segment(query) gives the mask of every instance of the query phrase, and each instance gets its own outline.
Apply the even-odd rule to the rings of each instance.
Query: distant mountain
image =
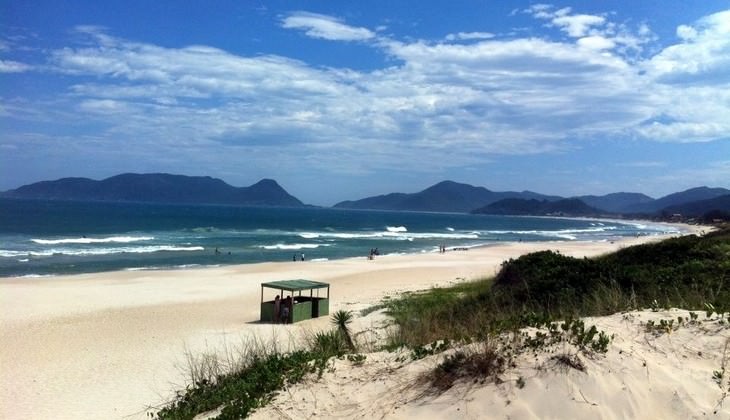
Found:
[[[390,210],[396,209],[399,210],[403,209],[402,203],[404,203],[410,194],[402,193],[390,193],[383,195],[375,196],[353,201],[348,200],[337,203],[333,207],[337,208],[360,209],[367,209]]]
[[[671,194],[650,202],[628,206],[621,213],[656,213],[668,207],[680,205],[697,201],[707,200],[725,195],[730,194],[730,190],[723,188],[711,188],[704,186],[686,190],[681,192]]]
[[[33,199],[139,202],[203,204],[219,204],[265,206],[303,206],[302,202],[289,194],[274,180],[264,179],[249,187],[234,187],[219,179],[208,177],[161,174],[133,174],[129,173],[115,176],[99,181],[83,178],[65,178],[54,181],[44,181],[23,186],[3,193],[1,197]]]
[[[479,214],[506,215],[530,215],[539,216],[550,215],[581,216],[598,215],[602,213],[602,210],[590,206],[576,198],[553,201],[530,199],[520,199],[510,198],[498,201],[472,211],[472,213]]]
[[[588,205],[612,213],[621,213],[633,206],[646,205],[656,200],[642,193],[632,193],[620,192],[601,196],[589,195],[574,197],[582,201]]]
[[[677,205],[669,206],[663,209],[662,212],[666,214],[680,214],[689,217],[700,217],[712,211],[730,212],[730,194],[729,194],[709,199],[690,202]]]
[[[458,183],[451,181],[443,181],[417,193],[394,193],[366,198],[353,201],[345,201],[335,204],[335,208],[397,210],[456,212],[467,212],[505,198],[515,198],[553,200],[560,199],[560,197],[548,196],[528,191],[520,192],[494,192],[482,187],[477,187],[467,184]]]

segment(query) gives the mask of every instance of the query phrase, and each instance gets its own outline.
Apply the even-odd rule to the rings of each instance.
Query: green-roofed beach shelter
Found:
[[[278,290],[281,301],[280,305],[282,308],[285,304],[285,292],[292,297],[292,302],[288,318],[280,320],[280,322],[292,323],[329,314],[329,289],[330,285],[326,283],[302,279],[296,279],[294,280],[285,280],[262,283],[261,302],[261,311],[260,320],[263,322],[273,322],[278,318],[275,314],[274,308],[275,304],[274,300],[265,300],[264,291],[265,288]],[[326,297],[320,297],[320,290],[327,288]],[[309,291],[308,297],[306,293],[302,295],[303,291]]]

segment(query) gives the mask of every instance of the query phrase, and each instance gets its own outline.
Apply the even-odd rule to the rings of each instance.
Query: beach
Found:
[[[330,312],[342,309],[357,311],[405,291],[420,290],[494,275],[503,261],[530,252],[547,249],[576,257],[600,255],[630,245],[662,238],[655,235],[610,242],[516,242],[460,251],[384,256],[369,260],[365,257],[338,260],[251,264],[186,270],[123,271],[38,278],[0,278],[0,303],[3,309],[0,321],[0,362],[0,418],[64,419],[69,418],[146,418],[149,406],[159,406],[186,385],[185,353],[196,354],[255,336],[265,339],[275,338],[283,343],[295,343],[302,334],[329,327],[329,318],[323,317],[289,326],[258,323],[262,282],[302,278],[330,283]],[[699,228],[691,225],[691,232],[699,232]]]

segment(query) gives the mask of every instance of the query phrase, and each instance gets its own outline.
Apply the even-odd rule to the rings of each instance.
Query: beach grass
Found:
[[[496,277],[415,293],[407,293],[386,303],[387,312],[399,327],[391,337],[391,346],[419,347],[438,340],[482,339],[486,336],[530,326],[544,325],[553,321],[589,316],[598,316],[636,309],[679,307],[692,310],[705,310],[708,306],[720,314],[730,311],[730,230],[721,230],[702,237],[692,235],[631,247],[594,259],[568,257],[552,251],[544,251],[528,254],[505,262]]]
[[[274,347],[246,346],[246,350],[240,353],[233,366],[227,364],[231,361],[212,353],[197,357],[188,356],[188,374],[194,380],[184,391],[178,392],[173,401],[153,415],[156,419],[191,419],[201,413],[214,412],[217,419],[236,419],[245,418],[257,408],[263,406],[280,390],[286,385],[300,382],[306,375],[314,373],[321,375],[324,371],[330,358],[344,355],[347,345],[337,331],[316,334],[308,348],[285,353]]]

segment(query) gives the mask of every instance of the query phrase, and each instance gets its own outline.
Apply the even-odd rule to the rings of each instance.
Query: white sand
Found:
[[[579,351],[575,346],[562,343],[535,353],[527,352],[516,358],[516,366],[499,375],[501,383],[462,381],[442,393],[434,393],[420,377],[435,368],[452,350],[413,362],[408,351],[368,353],[362,365],[358,367],[349,361],[333,359],[333,364],[318,380],[314,374],[306,382],[291,386],[279,394],[270,404],[254,413],[251,418],[257,420],[319,418],[362,419],[383,418],[387,419],[416,418],[420,420],[455,419],[696,419],[704,418],[730,419],[730,394],[723,402],[723,391],[713,379],[713,372],[721,369],[723,353],[730,364],[730,326],[719,324],[717,315],[707,318],[700,312],[697,324],[679,326],[670,333],[658,335],[646,331],[646,322],[673,319],[676,325],[678,316],[688,319],[688,312],[677,310],[654,312],[647,310],[596,318],[586,318],[586,327],[594,325],[614,338],[606,354]],[[585,365],[583,372],[550,359],[555,354],[576,357]],[[730,385],[726,375],[723,384],[726,393]],[[518,386],[519,377],[524,381],[523,387]]]
[[[295,278],[306,278],[331,283],[331,311],[342,309],[357,310],[406,290],[416,290],[494,274],[505,259],[541,249],[555,249],[567,255],[582,256],[598,255],[628,244],[650,240],[645,237],[613,243],[516,243],[449,253],[382,257],[370,262],[364,258],[317,262],[269,263],[173,271],[129,271],[33,279],[0,279],[0,419],[145,418],[147,406],[167,400],[173,390],[183,388],[185,380],[178,367],[183,364],[186,347],[194,353],[236,342],[245,336],[278,337],[281,342],[302,332],[328,327],[329,320],[325,317],[289,326],[258,324],[261,282]]]

